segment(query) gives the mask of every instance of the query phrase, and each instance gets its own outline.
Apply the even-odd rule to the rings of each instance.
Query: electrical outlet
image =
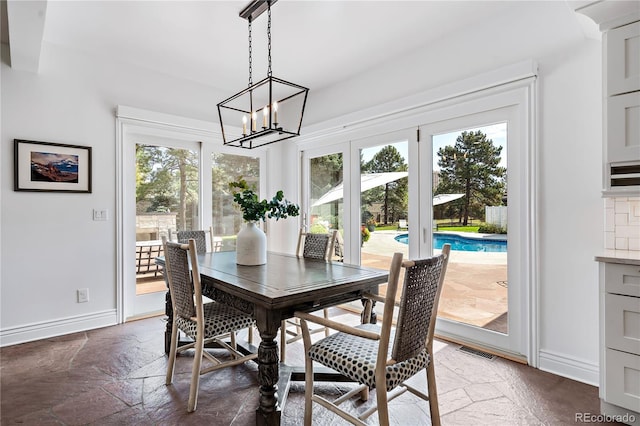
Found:
[[[78,289],[77,292],[77,302],[80,303],[84,303],[89,301],[89,293],[88,288],[84,288],[82,289]]]

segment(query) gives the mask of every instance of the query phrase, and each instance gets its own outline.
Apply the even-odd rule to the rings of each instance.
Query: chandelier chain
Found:
[[[252,79],[252,22],[250,18],[248,20],[248,28],[249,60],[249,80],[248,85],[249,87],[253,84]]]
[[[270,5],[271,7],[271,1],[267,0],[268,6],[268,23],[267,27],[268,49],[268,69],[267,74],[269,77],[272,76],[272,71],[271,50],[271,10]]]

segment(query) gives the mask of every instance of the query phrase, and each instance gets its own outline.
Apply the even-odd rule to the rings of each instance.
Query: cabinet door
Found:
[[[640,298],[640,266],[636,265],[632,265],[608,263],[604,263],[605,273],[605,292],[623,295],[634,296]]]
[[[606,402],[617,405],[621,407],[635,411],[640,413],[640,356],[630,354],[610,349],[607,349],[605,354],[606,362],[605,397]]]
[[[610,96],[640,90],[640,21],[610,30],[606,33],[607,41],[606,45],[607,51],[607,95]]]
[[[605,341],[606,347],[640,355],[640,298],[611,294],[607,293],[605,296]]]
[[[621,95],[609,97],[607,103],[607,161],[610,163],[636,161],[640,160],[640,91]]]

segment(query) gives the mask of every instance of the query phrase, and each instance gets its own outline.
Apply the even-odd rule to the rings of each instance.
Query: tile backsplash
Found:
[[[605,198],[605,249],[630,250],[636,250],[640,251],[640,197],[615,197],[615,198]]]

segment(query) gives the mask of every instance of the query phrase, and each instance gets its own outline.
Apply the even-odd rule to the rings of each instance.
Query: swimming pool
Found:
[[[451,244],[451,250],[478,252],[507,252],[507,241],[465,237],[455,234],[433,233],[433,248],[437,249],[441,249],[444,244],[447,243]],[[400,234],[395,237],[395,240],[404,244],[408,244],[408,234]]]

